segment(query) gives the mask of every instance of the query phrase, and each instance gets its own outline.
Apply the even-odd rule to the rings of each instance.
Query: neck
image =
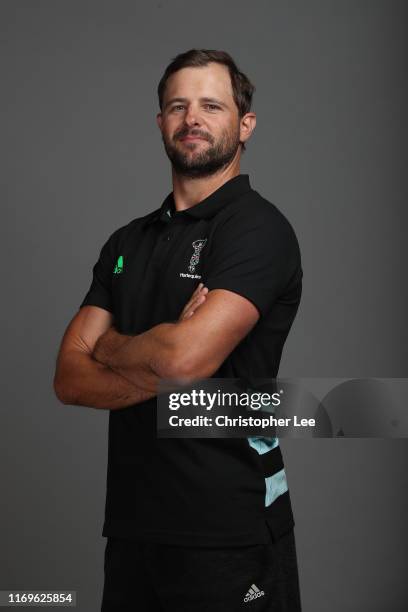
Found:
[[[175,207],[177,211],[185,210],[200,202],[210,195],[232,178],[240,174],[240,166],[239,159],[234,158],[233,162],[215,174],[201,178],[194,178],[186,177],[176,173],[173,167],[172,171],[173,193]]]

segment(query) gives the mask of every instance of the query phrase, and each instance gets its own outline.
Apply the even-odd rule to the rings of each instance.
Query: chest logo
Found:
[[[114,269],[114,274],[119,274],[123,272],[123,265],[124,267],[123,260],[123,255],[119,256]]]
[[[191,274],[195,274],[195,269],[199,262],[201,252],[205,245],[207,241],[207,239],[197,239],[199,240],[195,240],[192,244],[194,251],[189,263],[188,269]]]

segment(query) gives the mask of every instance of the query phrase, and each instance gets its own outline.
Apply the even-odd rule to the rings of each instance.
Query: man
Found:
[[[105,579],[102,610],[196,611],[277,610],[297,612],[300,606],[292,512],[278,439],[174,439],[156,438],[156,396],[160,379],[186,379],[192,381],[208,377],[274,378],[277,374],[282,349],[300,302],[302,272],[298,244],[292,228],[280,211],[251,188],[248,176],[240,174],[240,158],[257,120],[250,108],[254,87],[226,52],[193,49],[176,57],[165,71],[158,88],[160,110],[157,119],[166,152],[171,162],[173,189],[159,209],[116,230],[103,247],[94,269],[91,287],[64,335],[56,367],[55,390],[61,402],[110,410],[106,509],[103,535],[108,537],[105,554]]]

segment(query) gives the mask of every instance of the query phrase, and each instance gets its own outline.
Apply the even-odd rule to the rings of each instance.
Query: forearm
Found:
[[[78,351],[73,351],[64,357],[64,362],[58,367],[54,383],[54,388],[58,398],[65,404],[78,405],[96,408],[115,410],[145,401],[156,395],[155,390],[143,388],[136,386],[116,372],[92,358],[90,354]]]
[[[177,345],[177,323],[163,323],[152,328],[146,332],[135,336],[128,336],[120,334],[112,327],[97,342],[93,355],[96,360],[122,376],[135,385],[144,389],[155,390],[161,378],[171,378],[174,374],[174,365],[178,360]]]

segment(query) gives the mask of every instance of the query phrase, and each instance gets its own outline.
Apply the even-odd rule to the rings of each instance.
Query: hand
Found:
[[[208,292],[208,288],[203,285],[205,284],[200,283],[192,295],[190,299],[183,309],[179,318],[179,321],[186,319],[192,316],[199,306],[205,302],[206,296]]]

